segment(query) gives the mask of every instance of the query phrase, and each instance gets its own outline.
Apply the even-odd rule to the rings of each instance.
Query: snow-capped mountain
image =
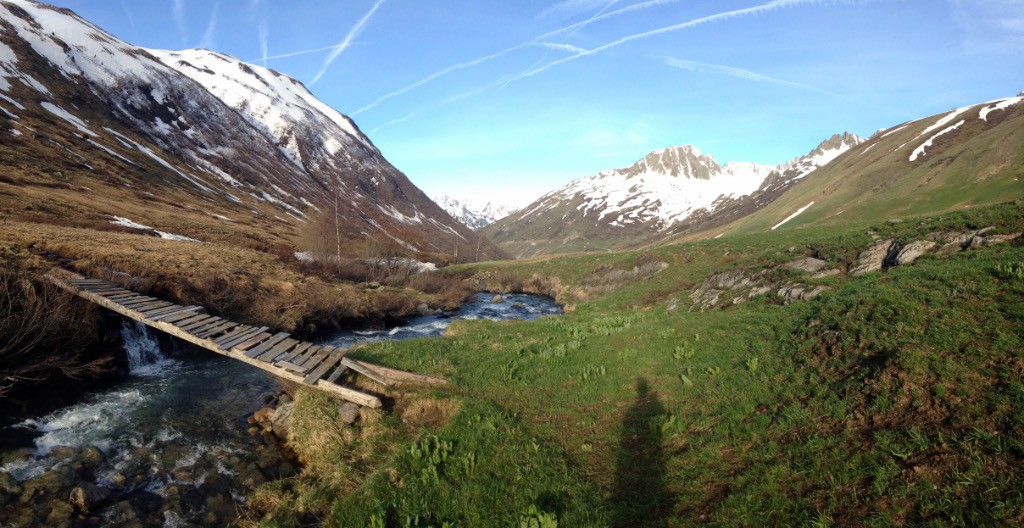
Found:
[[[0,108],[0,119],[9,119],[13,147],[38,148],[41,135],[95,170],[92,176],[126,185],[146,185],[147,192],[161,194],[161,190],[191,193],[209,202],[239,209],[239,214],[268,216],[293,225],[300,225],[329,208],[340,217],[346,240],[354,243],[367,237],[391,240],[414,252],[451,254],[456,246],[477,247],[477,235],[451,218],[383,157],[350,119],[316,99],[299,81],[274,71],[206,50],[167,51],[138,48],[119,40],[69,11],[30,0],[0,1]]]
[[[434,201],[444,209],[454,218],[472,229],[477,230],[517,211],[519,208],[487,201],[482,207],[467,200],[459,199],[446,195],[434,197]]]
[[[778,166],[771,166],[745,162],[718,163],[713,157],[692,146],[671,147],[655,151],[627,168],[608,170],[573,182],[540,198],[520,211],[496,223],[485,230],[498,244],[520,256],[570,250],[586,250],[615,248],[673,232],[692,219],[706,219],[719,210],[756,209],[764,199],[778,194],[860,142],[860,138],[850,133],[830,138],[810,153]]]

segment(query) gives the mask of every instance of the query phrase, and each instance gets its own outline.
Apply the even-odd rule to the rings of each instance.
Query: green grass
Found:
[[[835,264],[851,261],[876,235],[908,241],[944,227],[957,230],[995,225],[1000,233],[1024,229],[1024,206],[1006,204],[935,217],[865,227],[781,233],[771,237],[738,237],[622,254],[578,256],[530,263],[487,264],[475,270],[493,279],[539,274],[557,277],[576,309],[562,317],[526,322],[458,321],[447,338],[378,344],[358,351],[359,356],[399,367],[449,376],[452,383],[433,396],[461,400],[461,409],[440,429],[415,428],[396,419],[384,420],[378,459],[363,467],[367,477],[353,492],[318,483],[317,468],[286,494],[285,505],[320,497],[319,519],[330,526],[530,526],[851,525],[998,526],[1024,523],[1024,369],[1024,282],[1019,277],[1024,248],[1017,243],[922,259],[918,263],[859,278],[828,278],[833,289],[815,300],[784,305],[767,296],[723,310],[689,313],[688,293],[712,273],[727,269],[756,271],[812,253]],[[603,265],[627,268],[651,257],[669,263],[669,268],[651,277],[622,284],[609,293],[578,298],[583,279]],[[264,522],[287,526],[296,508],[282,505]],[[679,309],[667,310],[671,298],[679,298]]]

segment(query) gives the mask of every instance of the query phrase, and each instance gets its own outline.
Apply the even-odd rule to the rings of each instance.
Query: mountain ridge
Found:
[[[764,206],[759,200],[772,193],[778,194],[822,165],[828,163],[860,141],[856,135],[846,133],[832,136],[809,153],[777,166],[738,161],[722,164],[693,145],[676,146],[655,150],[628,167],[606,170],[592,176],[576,180],[543,196],[518,212],[483,229],[499,245],[518,256],[532,256],[553,252],[625,248],[662,235],[677,232],[683,226],[709,221],[717,210],[744,211]]]
[[[44,148],[69,153],[81,164],[56,170],[90,180],[90,187],[143,185],[147,191],[174,202],[173,193],[186,192],[199,203],[213,204],[217,215],[234,217],[263,215],[270,231],[288,231],[291,243],[318,218],[337,215],[346,253],[358,254],[369,239],[398,244],[411,252],[440,258],[483,245],[483,254],[499,257],[502,253],[442,210],[388,161],[350,119],[319,101],[296,79],[222,54],[203,50],[170,51],[141,49],[119,40],[70,11],[28,0],[0,1],[0,24],[4,29],[0,45],[0,103],[7,126],[10,150],[40,156]],[[118,215],[116,207],[91,211],[89,216]],[[153,226],[154,218],[132,219]]]

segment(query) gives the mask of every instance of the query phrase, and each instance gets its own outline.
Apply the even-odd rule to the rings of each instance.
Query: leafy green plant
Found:
[[[680,345],[675,347],[673,353],[673,357],[677,360],[681,361],[693,358],[695,354],[694,350],[684,345]]]
[[[745,364],[747,369],[752,373],[754,373],[758,370],[759,366],[759,358],[755,356],[750,358],[746,360]]]
[[[707,367],[706,369],[706,373],[710,375],[715,376],[719,375],[721,372],[721,367]]]
[[[1013,262],[996,264],[994,268],[996,274],[1005,279],[1013,279],[1020,280],[1024,279],[1024,262],[1018,261]]]
[[[603,366],[596,366],[592,365],[588,366],[581,371],[578,376],[581,380],[586,381],[593,377],[602,377],[606,375],[606,368]]]
[[[535,505],[531,505],[521,516],[518,524],[518,528],[558,528],[558,522],[557,517],[553,514],[541,511]]]

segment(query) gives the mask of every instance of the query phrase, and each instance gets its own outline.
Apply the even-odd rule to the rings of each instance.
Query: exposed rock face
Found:
[[[895,246],[895,241],[891,239],[887,239],[878,242],[866,250],[860,253],[857,261],[851,270],[851,275],[858,276],[873,272],[882,270],[886,260],[890,258],[892,252]]]
[[[827,262],[823,260],[810,257],[805,257],[789,263],[785,265],[786,268],[811,273],[815,273],[820,271],[827,266]]]
[[[896,257],[896,263],[899,265],[904,265],[912,263],[937,245],[936,242],[930,241],[918,240],[910,243],[902,247]]]

